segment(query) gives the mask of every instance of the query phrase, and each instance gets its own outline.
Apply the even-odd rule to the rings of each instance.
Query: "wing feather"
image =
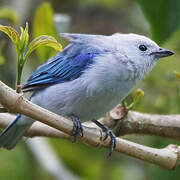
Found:
[[[45,87],[49,86],[56,83],[61,83],[73,80],[79,77],[83,73],[85,69],[89,68],[92,63],[94,62],[94,58],[100,54],[100,50],[97,49],[84,44],[78,44],[75,43],[71,44],[66,48],[59,54],[51,58],[44,64],[37,68],[35,71],[28,80],[26,84],[22,87],[24,92],[31,91],[44,88]]]

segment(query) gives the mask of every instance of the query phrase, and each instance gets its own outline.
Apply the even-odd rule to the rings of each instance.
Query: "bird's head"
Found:
[[[149,64],[156,62],[158,59],[169,56],[174,54],[174,52],[172,51],[158,46],[155,42],[148,38],[144,36],[135,34],[121,34],[117,33],[113,35],[116,42],[120,44],[117,46],[119,50],[120,51],[118,52],[123,51],[126,56],[128,56],[128,58],[134,61],[137,61],[137,63],[141,63],[144,61]]]

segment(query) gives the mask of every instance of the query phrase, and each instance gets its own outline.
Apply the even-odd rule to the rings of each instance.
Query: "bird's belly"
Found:
[[[78,116],[81,120],[82,121],[88,121],[93,119],[97,119],[104,115],[109,109],[110,101],[112,101],[113,100],[107,97],[99,97],[93,96],[95,97],[90,97],[86,98],[77,104],[72,107],[72,112]]]
[[[97,119],[103,116],[110,110],[118,104],[121,103],[122,99],[126,97],[127,96],[129,91],[128,91],[121,93],[121,89],[119,92],[107,92],[95,95],[88,97],[85,96],[83,97],[79,100],[72,100],[70,104],[68,103],[66,103],[65,108],[62,108],[62,109],[64,113],[67,109],[66,116],[68,113],[72,113],[77,116],[82,120],[80,121],[88,121],[93,119]]]
[[[87,95],[87,93],[86,89],[82,88],[79,89],[81,90],[75,90],[69,87],[64,89],[59,87],[60,88],[54,87],[50,87],[45,90],[43,90],[41,98],[38,103],[34,102],[35,103],[51,111],[63,116],[67,116],[72,114],[76,116],[82,121],[88,121],[93,119],[97,119],[101,117],[116,105],[121,102],[123,98],[125,98],[128,94],[133,85],[134,84],[128,83],[123,83],[123,87],[122,84],[118,85],[117,83],[117,86],[116,90],[103,90],[97,93],[93,93],[92,95]],[[47,99],[48,96],[48,101]]]

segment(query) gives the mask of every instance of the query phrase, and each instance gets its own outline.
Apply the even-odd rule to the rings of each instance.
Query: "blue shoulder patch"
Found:
[[[84,71],[86,69],[94,62],[93,60],[97,55],[98,57],[99,53],[97,49],[90,48],[86,48],[86,44],[82,46],[78,44],[80,46],[76,47],[75,48],[75,44],[71,44],[66,48],[59,54],[49,59],[46,63],[42,65],[38,68],[36,70],[31,76],[23,87],[23,91],[25,92],[43,88],[53,84],[67,82],[67,81],[71,81],[79,77]]]

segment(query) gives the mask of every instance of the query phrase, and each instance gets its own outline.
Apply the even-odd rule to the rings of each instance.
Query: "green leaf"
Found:
[[[33,21],[33,37],[35,38],[41,35],[47,35],[52,36],[57,39],[57,36],[54,23],[54,15],[53,10],[51,6],[48,2],[44,2],[46,3],[42,3],[40,7],[36,10],[35,15]],[[38,50],[36,51],[41,60],[47,60],[54,52],[52,49],[48,48],[38,48]]]
[[[40,36],[36,38],[29,44],[29,48],[26,54],[25,61],[32,52],[33,51],[39,47],[44,46],[52,47],[53,48],[57,51],[62,51],[62,47],[60,43],[58,43],[56,39],[53,37],[45,35],[41,35],[43,36]]]
[[[17,14],[13,9],[9,8],[0,8],[0,18],[5,18],[11,21],[13,25],[18,25],[18,15]]]
[[[28,28],[29,30],[28,25],[28,23],[26,23],[26,26],[24,30],[21,26],[20,28],[21,32],[20,39],[20,44],[19,45],[22,52],[26,52],[25,51],[28,44],[29,38]]]
[[[157,43],[161,44],[169,38],[180,26],[180,8],[179,10],[180,4],[180,0],[137,0],[137,1],[141,7],[144,14],[150,25],[152,35],[152,39],[156,41]]]
[[[133,102],[137,104],[144,95],[144,91],[143,90],[139,88],[139,89],[136,90],[136,94],[135,94]]]
[[[9,26],[6,26],[0,25],[0,31],[1,31],[8,35],[9,37],[13,42],[16,48],[17,54],[19,50],[19,43],[20,39],[19,34],[16,30]]]
[[[136,90],[136,93],[134,97],[133,101],[127,108],[127,110],[131,110],[132,109],[139,103],[141,99],[144,95],[144,91],[143,90],[139,88],[139,89]]]

